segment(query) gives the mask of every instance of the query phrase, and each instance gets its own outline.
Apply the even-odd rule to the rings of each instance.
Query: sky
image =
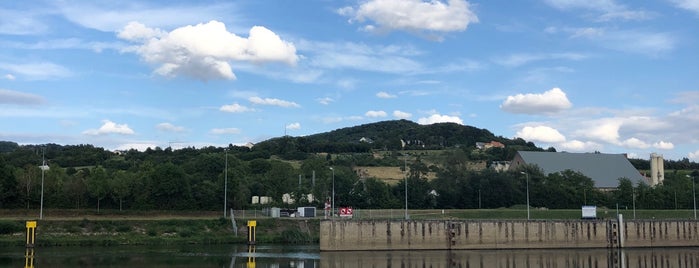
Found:
[[[29,144],[89,144],[110,150],[220,146],[254,143],[285,135],[304,136],[385,120],[407,119],[422,124],[450,122],[487,129],[499,136],[526,139],[540,147],[572,152],[628,153],[630,157],[646,159],[655,151],[668,159],[699,161],[699,0],[624,1],[620,0],[435,0],[173,1],[40,1],[0,1],[0,140]]]

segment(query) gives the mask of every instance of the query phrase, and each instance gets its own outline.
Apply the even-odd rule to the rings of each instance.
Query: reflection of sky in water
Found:
[[[642,268],[699,267],[699,248],[631,249],[613,251],[605,249],[543,250],[474,250],[452,251],[365,251],[343,252],[319,252],[318,245],[308,246],[280,245],[258,246],[252,251],[245,246],[233,245],[188,245],[182,246],[149,247],[145,246],[115,247],[51,247],[35,249],[34,260],[36,268],[51,267],[218,267],[247,267],[254,262],[257,268],[312,267],[485,267],[637,267]],[[25,263],[25,250],[22,246],[21,247],[0,248],[0,267],[22,267]]]

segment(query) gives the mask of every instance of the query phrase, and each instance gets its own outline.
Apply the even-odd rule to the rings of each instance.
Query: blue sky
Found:
[[[423,124],[453,122],[488,129],[497,135],[523,138],[545,148],[553,145],[558,151],[628,153],[633,157],[646,158],[654,151],[668,158],[699,160],[699,0],[622,1],[618,0],[511,0],[467,1],[460,0],[274,1],[63,1],[0,1],[0,139],[26,144],[91,144],[111,150],[132,148],[201,146],[253,143],[284,135],[303,136],[382,120],[407,119]]]

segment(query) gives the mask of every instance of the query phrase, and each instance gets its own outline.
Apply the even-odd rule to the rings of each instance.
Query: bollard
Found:
[[[37,222],[35,221],[27,221],[26,224],[27,231],[26,236],[26,248],[30,248],[34,247],[35,243],[35,241]]]
[[[248,245],[255,245],[256,243],[256,233],[255,235],[256,229],[256,221],[254,220],[249,220],[247,224],[248,228]]]

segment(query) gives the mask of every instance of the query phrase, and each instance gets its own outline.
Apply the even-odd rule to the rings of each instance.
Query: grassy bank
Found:
[[[105,246],[114,245],[155,245],[178,244],[216,244],[247,243],[247,229],[246,222],[238,222],[238,232],[236,236],[230,220],[221,218],[215,219],[114,220],[46,220],[38,222],[36,246],[57,246],[80,245],[88,246],[101,245]],[[319,230],[319,220],[291,219],[257,219],[257,243],[317,243]],[[25,221],[17,220],[0,220],[0,246],[25,246]]]

